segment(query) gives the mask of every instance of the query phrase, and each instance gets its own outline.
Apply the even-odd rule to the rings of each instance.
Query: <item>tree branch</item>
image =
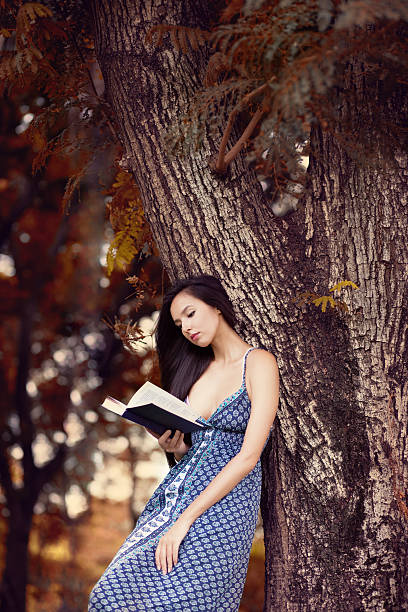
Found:
[[[230,150],[227,154],[224,159],[225,169],[232,160],[236,157],[249,139],[257,124],[260,119],[266,110],[262,107],[256,111],[254,115],[242,135],[236,143]]]
[[[261,107],[257,110],[241,136],[237,142],[226,155],[225,152],[226,146],[231,133],[234,122],[239,111],[238,107],[232,111],[229,117],[225,131],[222,138],[218,155],[213,169],[219,173],[225,173],[229,163],[237,156],[247,141],[250,137],[265,110],[265,100]],[[241,106],[249,103],[249,101],[259,94],[266,90],[268,83],[266,83],[246,95],[241,102]]]

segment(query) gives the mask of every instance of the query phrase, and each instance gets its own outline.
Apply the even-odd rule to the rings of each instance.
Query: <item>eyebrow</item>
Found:
[[[190,304],[186,306],[185,306],[181,312],[182,315],[187,309],[187,308],[191,306],[192,307],[194,306]],[[178,321],[180,321],[180,319],[175,319],[174,322],[175,324]]]

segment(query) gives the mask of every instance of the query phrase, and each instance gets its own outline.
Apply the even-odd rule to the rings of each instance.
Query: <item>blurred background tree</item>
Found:
[[[120,269],[108,275],[107,253],[114,234],[106,209],[113,197],[102,193],[116,191],[111,185],[122,172],[113,170],[113,156],[102,152],[81,182],[81,189],[75,193],[68,213],[60,213],[67,179],[82,162],[81,157],[51,157],[47,167],[33,176],[31,170],[35,149],[27,136],[28,125],[50,102],[38,92],[27,90],[1,101],[1,189],[2,193],[0,279],[2,325],[1,330],[1,447],[0,474],[3,494],[1,499],[3,550],[3,610],[17,610],[16,600],[23,599],[27,577],[28,542],[31,534],[30,594],[41,601],[42,609],[55,609],[64,591],[65,606],[72,599],[70,609],[84,609],[88,589],[99,569],[108,559],[98,560],[98,547],[93,550],[97,564],[92,573],[82,566],[75,576],[60,570],[77,555],[76,529],[91,517],[91,481],[98,496],[127,502],[133,521],[140,509],[134,499],[138,484],[135,472],[137,462],[148,458],[151,448],[139,428],[132,428],[100,411],[98,406],[108,393],[125,399],[150,376],[156,381],[150,333],[158,307],[152,288],[161,286],[162,270],[157,256],[138,252],[127,269],[139,279],[138,288],[130,286]],[[127,316],[135,310],[145,328],[146,340],[141,331],[136,353],[131,354],[104,321]],[[119,461],[129,465],[127,479],[115,465]],[[59,541],[62,557],[46,551]],[[117,489],[107,493],[109,477]],[[106,185],[98,184],[98,174],[106,177]],[[153,473],[150,484],[156,481]]]

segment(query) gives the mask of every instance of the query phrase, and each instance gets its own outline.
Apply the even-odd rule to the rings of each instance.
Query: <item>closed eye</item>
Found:
[[[187,315],[189,318],[195,314],[195,311],[192,311]],[[181,325],[176,325],[176,328],[177,326],[180,330],[181,329]]]

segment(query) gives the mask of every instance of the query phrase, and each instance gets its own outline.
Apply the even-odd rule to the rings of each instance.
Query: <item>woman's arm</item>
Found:
[[[251,412],[241,449],[222,469],[212,481],[178,518],[166,534],[160,539],[155,555],[157,567],[167,573],[178,560],[178,548],[193,522],[204,512],[227,494],[255,467],[271,429],[277,410],[279,399],[279,375],[277,363],[275,357],[267,351],[261,349],[250,353],[247,359],[247,375],[251,391]]]
[[[203,513],[210,507],[226,495],[253,469],[255,464],[251,460],[243,458],[239,452],[235,457],[228,462],[211,482],[180,516],[179,519],[184,520],[190,525]]]
[[[201,514],[231,491],[255,466],[261,454],[264,445],[269,434],[277,411],[279,399],[279,372],[275,357],[267,351],[261,349],[250,353],[247,359],[248,375],[251,391],[251,414],[247,426],[242,446],[238,454],[228,462],[212,481],[178,518],[187,520],[191,525]],[[251,358],[250,367],[248,363]]]

